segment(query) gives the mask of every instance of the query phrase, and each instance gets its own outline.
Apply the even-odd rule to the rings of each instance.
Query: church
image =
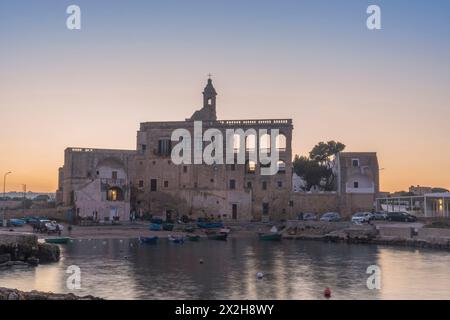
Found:
[[[78,219],[94,219],[105,223],[128,220],[131,213],[142,217],[158,216],[164,219],[176,219],[186,216],[192,219],[211,218],[227,221],[275,221],[293,219],[300,212],[321,213],[334,210],[346,216],[361,210],[371,210],[379,190],[377,153],[365,152],[339,153],[336,158],[337,187],[335,192],[296,192],[292,166],[292,119],[270,119],[218,120],[216,112],[217,104],[217,93],[210,77],[203,91],[203,106],[188,118],[180,121],[142,122],[138,131],[135,150],[120,150],[81,148],[66,148],[64,156],[64,164],[59,170],[57,201],[60,205],[72,208]],[[224,137],[230,129],[246,133],[240,140],[235,157],[244,148],[245,161],[230,164],[226,162],[209,164],[202,162],[175,164],[172,160],[172,150],[175,143],[172,139],[172,133],[178,129],[183,129],[194,136],[195,124],[201,122],[202,134],[209,129],[219,130]],[[262,150],[270,153],[277,152],[276,173],[269,175],[261,174],[266,165],[253,160],[249,155]],[[193,151],[196,144],[205,149],[205,143],[194,139],[191,143]],[[254,134],[264,130],[265,135]]]
[[[150,122],[142,122],[137,133],[136,150],[118,150],[83,148],[69,148],[65,150],[64,165],[59,170],[59,186],[57,192],[58,202],[65,206],[73,207],[78,217],[94,217],[102,221],[129,220],[130,211],[140,215],[161,216],[167,218],[178,218],[185,215],[194,219],[200,217],[212,217],[216,219],[244,221],[274,219],[286,213],[289,202],[289,193],[292,187],[292,119],[286,119],[218,120],[216,112],[217,94],[210,77],[203,91],[203,106],[184,121]],[[249,159],[242,164],[173,164],[171,158],[172,144],[171,135],[174,130],[182,128],[194,135],[194,123],[201,121],[203,131],[213,128],[220,131],[225,137],[227,129],[241,129],[246,132],[266,130],[268,137],[251,134],[246,135],[243,143],[246,155],[262,148],[270,150],[271,132],[277,131],[277,148],[278,156],[276,175],[261,175],[261,165]]]

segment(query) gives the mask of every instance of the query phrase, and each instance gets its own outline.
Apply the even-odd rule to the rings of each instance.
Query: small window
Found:
[[[352,159],[352,167],[359,167],[359,159]]]
[[[170,155],[171,151],[171,140],[169,139],[162,139],[158,141],[158,154],[161,155],[166,155],[164,156]]]
[[[235,171],[236,167],[235,164],[232,164],[231,167],[231,171]]]
[[[354,181],[353,186],[355,188],[359,188],[359,182],[358,181]]]
[[[141,146],[141,150],[144,151],[146,151],[146,146],[147,148],[146,144],[142,144]]]
[[[278,181],[277,184],[278,188],[282,188],[283,184],[282,185],[282,181]]]
[[[169,186],[169,182],[168,181],[164,181],[164,188],[168,188]]]
[[[293,207],[294,206],[294,202],[295,201],[291,200],[289,202],[289,207]]]
[[[183,172],[186,173],[187,173],[187,166],[183,166]]]
[[[213,183],[214,183],[214,179],[210,179],[210,182]]]
[[[117,171],[112,171],[112,178],[113,180],[117,180]]]
[[[263,190],[267,190],[267,183],[268,182],[264,181],[262,183],[262,188]]]
[[[152,192],[156,192],[157,190],[157,180],[155,179],[151,179],[150,190]]]
[[[194,184],[194,188],[198,188],[198,183],[196,181]]]
[[[229,182],[229,188],[231,189],[235,189],[236,187],[236,181],[233,179],[232,178]]]
[[[254,161],[247,161],[246,170],[247,173],[250,174],[254,174],[256,170],[256,162]]]
[[[139,185],[138,183],[139,187],[139,188],[143,188],[144,186],[144,181],[143,180],[139,180]]]
[[[247,182],[247,188],[252,188],[252,182]]]

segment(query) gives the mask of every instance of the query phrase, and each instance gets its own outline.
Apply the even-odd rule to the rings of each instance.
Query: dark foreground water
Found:
[[[450,299],[450,253],[437,251],[366,245],[354,245],[304,241],[263,242],[256,239],[233,239],[226,242],[207,240],[188,242],[183,245],[169,243],[164,238],[156,245],[142,245],[136,240],[75,240],[70,244],[62,246],[62,258],[59,263],[44,265],[34,268],[19,268],[0,271],[0,286],[20,289],[59,292],[73,292],[80,295],[89,294],[106,298],[131,299],[322,299],[324,287],[331,287],[334,299]],[[381,269],[381,290],[369,290],[366,285],[367,277],[366,270],[369,265],[378,265]],[[71,275],[65,272],[70,264],[81,267],[81,290],[67,290],[66,280]],[[256,279],[257,272],[264,272],[264,279]],[[199,264],[201,258],[205,263]]]

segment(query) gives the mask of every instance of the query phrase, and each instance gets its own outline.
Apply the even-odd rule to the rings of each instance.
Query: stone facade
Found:
[[[355,209],[370,209],[378,189],[378,165],[375,153],[340,153],[337,158],[338,191],[326,194],[315,194],[293,192],[292,151],[292,133],[293,127],[291,119],[231,120],[217,120],[216,109],[217,92],[209,78],[203,93],[203,106],[185,121],[151,122],[141,122],[136,141],[136,150],[114,150],[75,148],[66,149],[64,166],[59,169],[58,202],[65,206],[73,206],[78,217],[109,221],[114,219],[128,220],[132,211],[135,215],[148,214],[165,218],[176,218],[186,215],[192,218],[211,217],[227,220],[251,221],[284,220],[294,217],[300,212],[344,211],[348,213]],[[196,162],[195,149],[205,150],[210,142],[203,140],[204,133],[213,129],[225,139],[222,145],[224,155],[228,147],[232,148],[232,159],[237,160],[239,151],[243,151],[245,161],[229,163],[226,159],[209,164],[202,161]],[[174,131],[182,129],[193,138],[189,142],[191,163],[173,164],[172,149],[183,140],[172,140]],[[279,154],[275,174],[266,175],[261,173],[268,166],[260,163],[260,151]],[[234,137],[231,147],[225,138]],[[250,156],[254,152],[258,155],[257,161]]]

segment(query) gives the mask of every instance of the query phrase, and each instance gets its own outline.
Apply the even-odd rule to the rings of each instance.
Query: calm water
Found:
[[[72,243],[62,247],[62,258],[59,263],[44,265],[34,268],[19,268],[0,271],[0,286],[29,290],[33,289],[57,292],[70,292],[66,287],[66,267],[77,264],[81,269],[82,289],[74,292],[81,295],[90,294],[106,298],[132,299],[321,299],[325,287],[331,287],[334,299],[450,299],[450,253],[438,251],[359,245],[337,244],[308,241],[263,242],[256,239],[233,239],[226,242],[203,240],[197,243],[189,241],[183,245],[169,243],[161,238],[158,245],[140,245],[137,240],[76,240]],[[365,284],[368,276],[365,272],[368,266],[377,264],[382,270],[381,290],[368,290]],[[256,277],[256,272],[263,272],[265,276],[260,281]],[[198,263],[200,259],[204,260],[203,264]]]

